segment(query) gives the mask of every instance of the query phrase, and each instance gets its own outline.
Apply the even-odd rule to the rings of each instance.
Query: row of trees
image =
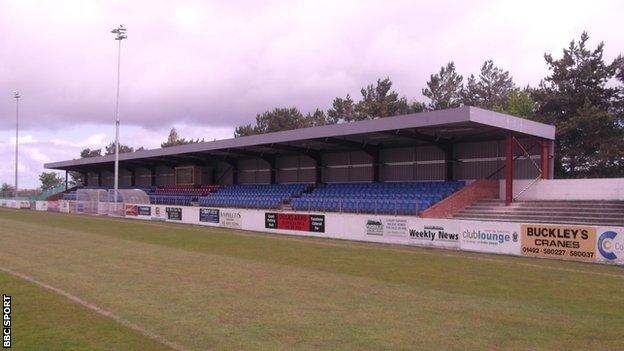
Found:
[[[172,128],[166,141],[162,142],[161,145],[162,148],[180,145],[203,142],[205,139],[188,139],[180,137],[176,129]],[[81,151],[80,156],[81,158],[85,158],[96,157],[104,155],[111,155],[115,153],[115,144],[116,143],[112,142],[103,149],[94,149],[86,148]],[[120,153],[125,153],[145,150],[145,148],[143,147],[134,148],[130,146],[126,145],[120,143],[119,150]],[[104,154],[101,152],[104,151]]]
[[[389,77],[378,79],[376,83],[362,88],[360,100],[356,101],[348,94],[344,97],[336,97],[327,111],[317,109],[304,115],[298,108],[277,108],[257,115],[255,124],[241,125],[234,130],[236,137],[307,127],[387,117],[431,110],[445,109],[467,105],[502,111],[526,117],[532,114],[535,105],[532,99],[528,88],[521,89],[516,86],[509,72],[497,67],[492,60],[486,60],[482,66],[478,76],[470,75],[464,87],[463,77],[457,73],[454,63],[450,62],[437,73],[432,75],[422,90],[423,95],[429,98],[429,102],[410,101],[391,88],[393,84]]]
[[[64,179],[59,173],[52,171],[50,172],[43,172],[39,175],[39,179],[41,184],[40,188],[44,191],[48,190],[54,187],[64,183]],[[0,194],[11,194],[15,191],[15,187],[13,185],[6,183],[2,183],[0,186]]]
[[[478,75],[469,75],[466,80],[457,71],[454,63],[450,62],[431,75],[421,94],[428,98],[429,102],[410,101],[392,89],[392,81],[387,77],[361,89],[361,96],[357,102],[349,95],[335,98],[327,112],[320,109],[304,114],[295,107],[274,109],[257,115],[254,124],[241,125],[235,129],[235,137],[306,127],[387,117],[423,111],[445,109],[468,105],[497,111],[554,125],[557,129],[555,149],[555,174],[559,177],[607,177],[624,176],[624,59],[621,55],[609,63],[603,58],[604,43],[600,43],[594,48],[588,48],[589,35],[584,32],[578,40],[572,40],[567,48],[563,49],[563,57],[556,59],[550,54],[543,55],[550,73],[535,87],[518,87],[509,72],[499,67],[490,59],[484,62]]]
[[[172,128],[166,140],[160,144],[162,148],[180,145],[203,142],[205,139],[188,139],[180,137],[176,129]],[[103,149],[94,149],[86,148],[81,151],[80,156],[82,158],[98,157],[104,155],[111,155],[115,153],[115,143],[112,142]],[[54,172],[44,172],[39,175],[43,191],[56,185],[60,184],[65,180],[59,180],[58,175]],[[146,150],[142,147],[135,148],[120,143],[119,148],[119,153],[125,153]],[[81,175],[76,172],[70,172],[70,185],[78,184],[81,180]]]

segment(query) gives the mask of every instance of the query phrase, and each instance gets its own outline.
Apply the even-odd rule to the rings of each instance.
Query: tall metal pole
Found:
[[[121,48],[121,41],[127,38],[127,35],[125,34],[126,30],[121,24],[119,27],[111,31],[112,33],[117,34],[115,40],[119,41],[118,46],[118,55],[117,78],[116,107],[116,118],[115,122],[116,126],[115,147],[114,179],[114,200],[116,204],[118,198],[119,176],[119,130],[120,126],[119,107],[120,83],[120,70]]]
[[[17,201],[18,193],[18,154],[19,147],[18,149],[19,125],[19,100],[21,96],[18,91],[14,91],[13,94],[16,101],[16,117],[15,140],[15,191],[14,196]]]
[[[118,58],[117,81],[116,104],[116,119],[115,123],[116,127],[115,146],[115,153],[114,176],[114,188],[115,204],[118,198],[119,168],[119,130],[120,126],[119,109],[120,80],[120,68],[121,46],[121,40],[118,40]]]

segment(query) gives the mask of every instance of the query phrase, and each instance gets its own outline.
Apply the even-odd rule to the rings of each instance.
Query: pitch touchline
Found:
[[[576,273],[619,278],[623,279],[624,275],[602,272],[597,272],[571,268],[557,267],[527,263],[501,260],[493,258],[471,256],[458,254],[452,254],[441,249],[423,247],[405,248],[400,248],[387,244],[371,242],[364,242],[342,239],[315,237],[304,237],[293,235],[240,230],[232,229],[232,235],[256,237],[266,235],[278,240],[284,240],[308,243],[312,242],[319,245],[333,247],[353,247],[365,249],[372,249],[371,244],[381,249],[413,254],[440,255],[448,257],[469,259],[479,261],[487,261],[521,266]],[[171,223],[158,223],[147,221],[136,221],[136,222],[144,225],[169,228],[173,226],[187,230],[198,231],[203,231],[206,229],[216,227],[203,227],[199,228],[194,225]],[[123,218],[99,217],[95,216],[90,218],[100,220],[107,220],[128,223],[135,221]],[[338,240],[342,243],[336,243],[324,242],[322,239]],[[439,253],[426,252],[427,248],[441,252]],[[312,241],[309,239],[321,239]],[[417,251],[412,249],[422,249]],[[73,216],[79,217],[78,214]]]
[[[312,242],[319,245],[333,247],[353,247],[365,249],[372,249],[371,244],[381,249],[413,254],[440,255],[447,257],[471,259],[471,260],[495,262],[503,264],[507,264],[558,271],[563,271],[582,274],[586,274],[602,276],[613,277],[623,279],[624,275],[604,272],[598,272],[562,267],[557,267],[520,262],[502,260],[493,258],[472,256],[457,254],[453,254],[438,248],[417,247],[409,248],[400,248],[384,243],[364,242],[326,237],[305,237],[287,234],[258,232],[232,229],[232,235],[248,236],[255,237],[265,235],[269,235],[273,238],[280,240],[296,241],[306,243]],[[202,231],[208,228],[216,228],[214,227],[205,227],[199,228],[195,225],[191,225],[175,223],[165,223],[145,222],[141,221],[140,224],[161,227],[168,227],[173,226],[180,227],[184,226],[186,230]],[[123,218],[97,217],[93,218],[117,221],[127,223],[132,220]],[[342,243],[322,242],[327,239],[332,240],[338,240]],[[435,253],[425,251],[428,249],[439,251]],[[321,239],[312,241],[309,239]],[[412,249],[423,249],[417,251]]]
[[[4,267],[0,267],[0,271],[7,273],[32,283],[37,285],[47,290],[51,291],[67,298],[72,301],[97,313],[103,316],[110,318],[124,326],[129,328],[149,338],[173,349],[179,351],[187,351],[187,349],[178,344],[168,340],[161,336],[153,333],[127,320],[120,317],[109,311],[103,309],[80,298],[65,291],[20,273]]]

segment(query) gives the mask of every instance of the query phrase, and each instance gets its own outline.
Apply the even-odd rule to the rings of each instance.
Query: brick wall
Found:
[[[448,218],[453,214],[465,208],[480,199],[487,198],[499,198],[499,181],[495,180],[477,180],[426,210],[421,213],[421,217],[426,218]]]

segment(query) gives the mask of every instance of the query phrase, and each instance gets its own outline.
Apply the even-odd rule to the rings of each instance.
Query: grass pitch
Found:
[[[0,268],[12,270],[80,298],[185,349],[290,350],[468,350],[553,350],[558,349],[621,350],[624,340],[624,271],[619,267],[328,240],[252,233],[218,228],[203,228],[179,225],[0,209]],[[56,294],[17,277],[0,273],[0,292],[13,296],[13,341],[15,350],[67,349],[120,350],[160,350],[168,347]]]

